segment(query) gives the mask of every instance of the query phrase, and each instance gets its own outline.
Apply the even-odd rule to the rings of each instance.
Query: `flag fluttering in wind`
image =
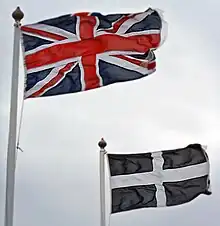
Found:
[[[211,195],[210,186],[210,178],[209,173],[210,169],[208,156],[203,147],[199,144],[191,144],[186,147],[173,150],[160,151],[148,153],[132,154],[107,154],[110,170],[110,181],[112,201],[112,214],[115,213],[142,208],[153,207],[162,207],[179,205],[191,201],[202,194]]]
[[[65,15],[22,26],[21,21],[24,15],[18,6],[12,15],[14,22],[14,37],[10,120],[7,162],[5,217],[5,226],[13,226],[16,152],[19,147],[17,140],[17,117],[19,58],[20,33],[22,37],[23,55],[26,74],[24,98],[31,98],[67,94],[85,91],[116,83],[130,81],[145,77],[156,71],[156,59],[154,51],[165,42],[167,34],[167,26],[160,11],[149,8],[145,12],[101,15],[101,13],[79,13]],[[189,202],[202,194],[210,195],[210,169],[208,156],[203,146],[199,144],[191,144],[186,147],[177,149],[135,154],[111,154],[104,151],[107,144],[103,139],[99,142],[100,152],[100,226],[106,226],[105,213],[105,170],[104,159],[107,154],[110,172],[110,182],[112,203],[111,214],[142,208],[174,206]]]
[[[25,98],[59,95],[63,94],[79,92],[97,88],[119,82],[124,82],[139,79],[155,72],[156,68],[156,64],[154,51],[165,41],[167,25],[159,11],[149,8],[144,12],[125,14],[111,14],[103,15],[100,13],[80,13],[64,15],[35,23],[22,26],[21,28],[26,76],[25,93]]]

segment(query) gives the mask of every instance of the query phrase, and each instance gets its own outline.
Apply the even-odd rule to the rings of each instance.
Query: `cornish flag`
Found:
[[[107,154],[108,158],[111,176],[110,181],[112,201],[112,208],[111,212],[114,213],[148,207],[162,207],[178,205],[189,202],[202,194],[211,195],[210,187],[209,168],[209,160],[204,148],[199,144],[191,144],[186,147],[173,150],[160,151],[148,153],[134,154]]]

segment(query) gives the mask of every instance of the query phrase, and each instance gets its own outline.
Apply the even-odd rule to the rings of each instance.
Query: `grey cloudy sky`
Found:
[[[31,23],[44,19],[68,13],[80,11],[99,11],[103,13],[143,11],[150,6],[164,10],[164,16],[169,25],[169,33],[165,44],[156,52],[157,60],[157,72],[144,79],[128,83],[118,84],[87,92],[70,95],[47,98],[32,99],[25,101],[20,143],[25,153],[19,153],[17,164],[16,178],[15,209],[15,226],[58,226],[62,225],[93,226],[99,225],[99,201],[98,154],[97,141],[104,136],[108,143],[107,151],[112,152],[141,152],[181,147],[191,143],[198,142],[209,146],[208,152],[211,162],[211,173],[213,195],[208,197],[202,196],[190,203],[181,206],[163,209],[146,209],[120,214],[111,218],[111,226],[155,225],[184,226],[207,225],[218,226],[220,221],[220,179],[219,175],[220,147],[218,140],[220,129],[220,106],[219,47],[220,33],[218,28],[220,19],[220,4],[218,0],[201,1],[153,0],[146,1],[142,0],[131,1],[125,0],[96,0],[92,1],[80,0],[53,1],[1,0],[0,7],[0,22],[1,26],[0,39],[1,72],[0,79],[0,225],[3,225],[4,215],[4,203],[6,158],[11,74],[13,31],[11,13],[18,4],[25,13],[24,23]],[[23,69],[21,60],[20,69],[20,88],[23,83]]]

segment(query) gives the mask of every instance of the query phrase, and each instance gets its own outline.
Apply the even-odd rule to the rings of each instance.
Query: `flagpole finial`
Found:
[[[98,145],[101,149],[104,149],[107,145],[106,141],[102,138],[99,142]]]
[[[19,6],[18,6],[12,14],[12,16],[16,23],[17,22],[18,23],[23,19],[24,15],[24,14],[21,10]]]

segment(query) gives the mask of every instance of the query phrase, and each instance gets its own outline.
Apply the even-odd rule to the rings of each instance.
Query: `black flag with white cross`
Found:
[[[131,154],[107,154],[108,158],[110,171],[110,180],[112,203],[112,214],[114,213],[148,207],[162,207],[178,205],[192,201],[201,194],[210,195],[209,161],[208,156],[201,144],[191,144],[186,147],[172,150],[158,151],[149,153]]]

